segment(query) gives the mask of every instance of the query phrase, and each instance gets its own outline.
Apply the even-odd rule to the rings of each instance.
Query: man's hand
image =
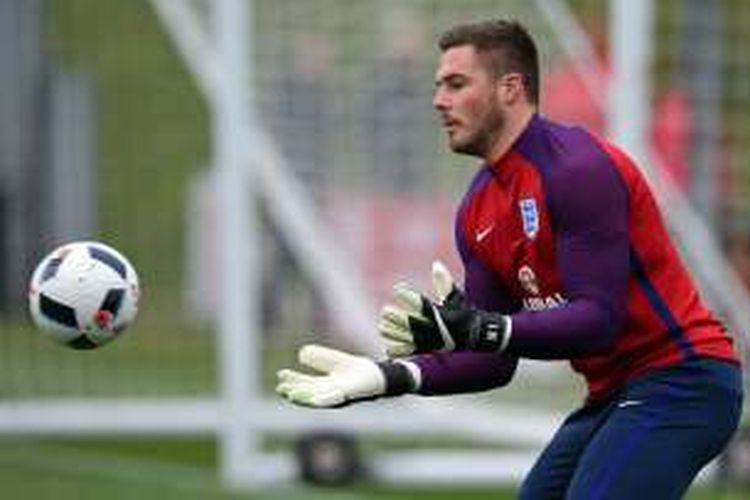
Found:
[[[380,314],[378,329],[385,343],[388,355],[392,357],[406,356],[411,354],[437,351],[470,350],[502,352],[507,346],[510,337],[511,323],[508,317],[498,313],[479,311],[468,304],[462,291],[455,286],[453,278],[444,264],[436,260],[432,267],[432,280],[437,301],[432,300],[405,283],[397,283],[394,287],[395,304],[384,306]]]
[[[354,355],[341,351],[318,345],[310,344],[302,347],[298,353],[298,359],[301,364],[319,372],[319,374],[308,374],[288,369],[277,371],[278,384],[276,390],[281,396],[298,405],[321,408],[337,407],[357,401],[373,399],[383,396],[393,396],[403,394],[414,389],[414,380],[407,366],[398,362],[376,362],[366,357]]]

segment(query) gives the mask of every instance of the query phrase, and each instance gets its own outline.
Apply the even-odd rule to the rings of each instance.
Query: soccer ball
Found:
[[[137,274],[126,258],[116,250],[100,242],[84,241],[65,244],[54,250],[41,261],[33,273],[29,289],[29,306],[31,315],[36,325],[46,334],[56,341],[74,349],[94,349],[109,342],[133,322],[136,316],[140,292]]]

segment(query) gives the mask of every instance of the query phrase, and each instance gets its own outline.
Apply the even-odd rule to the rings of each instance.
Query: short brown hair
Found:
[[[540,85],[538,55],[534,40],[523,26],[516,21],[498,19],[457,25],[445,31],[439,39],[438,46],[443,52],[451,48],[467,45],[473,46],[479,54],[484,55],[488,69],[498,77],[509,72],[519,73],[523,79],[525,87],[525,93],[529,101],[534,104],[539,103],[539,89]]]

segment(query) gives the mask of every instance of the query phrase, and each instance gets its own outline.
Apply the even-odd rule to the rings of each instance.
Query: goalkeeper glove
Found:
[[[443,263],[435,261],[432,268],[432,281],[436,292],[437,302],[432,300],[415,290],[408,284],[402,282],[394,285],[395,304],[383,306],[378,323],[378,330],[385,343],[388,355],[392,357],[405,356],[415,353],[438,351],[471,350],[493,352],[502,352],[508,345],[511,334],[511,319],[503,314],[481,311],[470,306],[461,290],[455,286],[452,276]]]
[[[418,368],[409,368],[408,362],[390,361],[376,362],[366,357],[354,355],[341,351],[318,345],[310,344],[302,347],[298,353],[298,359],[301,364],[320,372],[320,374],[309,374],[287,369],[277,372],[278,384],[275,391],[286,399],[298,405],[321,408],[330,407],[339,407],[357,401],[373,399],[384,396],[396,396],[415,390],[418,385]]]

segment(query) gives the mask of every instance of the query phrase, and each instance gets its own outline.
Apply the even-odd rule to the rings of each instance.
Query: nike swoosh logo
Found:
[[[618,408],[623,408],[631,406],[635,406],[642,405],[644,401],[636,400],[626,400],[619,403],[617,404]]]
[[[480,242],[488,236],[493,230],[495,226],[495,224],[491,224],[491,225],[480,231],[476,234],[476,242]]]

